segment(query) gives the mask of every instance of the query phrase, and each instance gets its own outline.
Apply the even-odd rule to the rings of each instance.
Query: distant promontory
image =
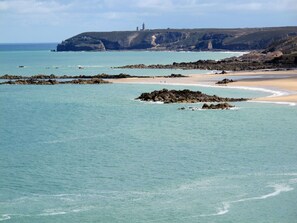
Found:
[[[57,51],[96,51],[119,50],[156,50],[189,51],[212,50],[245,51],[265,49],[275,41],[291,36],[297,36],[297,27],[270,27],[268,28],[245,28],[223,29],[158,29],[150,30],[128,31],[100,32],[85,32],[70,38],[57,45]]]

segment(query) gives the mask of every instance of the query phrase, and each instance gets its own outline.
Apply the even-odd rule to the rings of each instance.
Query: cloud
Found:
[[[47,34],[54,36],[58,39],[64,38],[80,32],[92,30],[129,30],[140,24],[144,21],[151,28],[163,28],[172,27],[183,28],[212,27],[275,26],[295,25],[297,20],[297,0],[0,0],[0,30],[7,30],[0,37],[3,41],[12,38],[10,37],[23,39],[25,36]],[[17,34],[13,34],[12,29],[16,29],[16,33],[20,30],[24,30],[21,35]],[[30,29],[32,34],[26,31]]]
[[[0,11],[4,11],[8,9],[9,7],[7,3],[8,2],[0,2]]]
[[[0,11],[8,12],[12,13],[27,14],[34,13],[38,14],[49,13],[64,11],[65,9],[69,8],[69,5],[60,3],[61,2],[56,1],[52,1],[28,0],[13,0],[7,1],[9,0],[5,0],[0,2]]]
[[[175,8],[174,2],[171,0],[147,0],[143,1],[136,1],[136,7],[146,9],[169,10]]]
[[[6,0],[0,0],[0,12],[6,12],[24,14],[30,14],[56,13],[60,12],[69,13],[82,13],[87,12],[96,14],[97,13],[108,13],[108,11],[121,13],[130,12],[137,12],[142,11],[159,13],[168,12],[179,12],[184,14],[202,12],[209,13],[219,11],[231,11],[235,10],[250,11],[259,11],[263,10],[278,11],[293,11],[297,12],[297,0],[226,0],[186,0],[182,1],[178,0],[105,0],[86,0],[82,1],[78,0]]]

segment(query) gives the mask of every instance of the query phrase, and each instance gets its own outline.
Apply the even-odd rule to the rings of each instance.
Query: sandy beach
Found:
[[[161,78],[157,77],[153,78],[138,78],[116,79],[111,81],[114,83],[136,83],[167,84],[204,85],[215,85],[216,82],[225,78],[236,80],[236,82],[230,83],[226,86],[240,87],[259,88],[279,92],[268,97],[252,99],[256,101],[279,102],[290,102],[297,103],[297,70],[279,71],[261,71],[239,72],[229,72],[226,74],[211,74],[199,75],[195,74],[191,75],[187,78]]]

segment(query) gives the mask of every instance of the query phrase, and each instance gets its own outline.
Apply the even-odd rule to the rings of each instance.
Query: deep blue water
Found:
[[[144,103],[133,99],[142,93],[163,88],[200,90],[206,93],[229,97],[250,97],[265,96],[267,93],[237,89],[207,88],[195,86],[184,86],[121,84],[106,85],[0,86],[0,221],[21,223],[58,222],[199,222],[252,222],[261,223],[266,222],[289,223],[296,222],[297,216],[297,151],[296,147],[297,117],[296,107],[282,105],[245,102],[233,103],[240,109],[221,111],[180,111],[179,107],[188,105]],[[179,58],[180,54],[168,53],[164,60],[168,60],[168,55],[174,60]],[[126,57],[134,57],[129,52]]]
[[[0,43],[0,52],[3,51],[3,52],[6,51],[39,51],[43,50],[46,51],[55,50],[58,43],[38,43],[40,44],[33,43],[18,43],[20,44],[13,43],[8,44],[10,43],[3,44],[5,43]]]

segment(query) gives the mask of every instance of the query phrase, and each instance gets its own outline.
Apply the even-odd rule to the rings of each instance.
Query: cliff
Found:
[[[279,41],[290,36],[297,36],[297,27],[272,27],[270,28],[255,28],[233,29],[162,29],[139,31],[126,31],[104,32],[88,32],[79,34],[64,41],[57,46],[57,51],[94,51],[117,50],[187,50],[191,51],[208,50],[228,50],[232,51],[241,50],[254,50],[265,49],[275,41]]]

